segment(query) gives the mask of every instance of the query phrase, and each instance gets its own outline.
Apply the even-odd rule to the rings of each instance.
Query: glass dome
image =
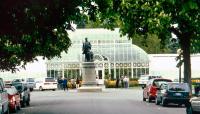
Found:
[[[48,62],[81,62],[83,57],[82,52],[82,42],[83,44],[85,38],[87,37],[89,41],[92,45],[92,50],[94,54],[102,55],[103,57],[107,58],[109,62],[119,62],[126,63],[130,62],[137,63],[149,63],[149,60],[148,55],[144,50],[133,44],[132,43],[126,36],[120,37],[119,30],[120,29],[116,29],[113,31],[108,30],[104,29],[78,29],[74,32],[69,32],[69,36],[72,42],[72,46],[69,49],[67,55],[64,51],[61,55],[61,58],[54,58]]]

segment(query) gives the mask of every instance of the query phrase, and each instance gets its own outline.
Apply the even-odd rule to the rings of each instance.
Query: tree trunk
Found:
[[[184,82],[189,84],[190,88],[190,93],[192,89],[191,83],[192,85],[191,80],[191,67],[190,52],[190,45],[191,41],[190,39],[190,35],[183,34],[180,40],[181,47],[183,51],[183,56],[184,62],[183,60],[184,64]]]

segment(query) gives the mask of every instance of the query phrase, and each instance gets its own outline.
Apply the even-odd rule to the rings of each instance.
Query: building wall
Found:
[[[149,64],[149,70],[150,74],[161,75],[166,78],[174,79],[178,79],[179,78],[179,74],[178,69],[176,66],[176,64],[175,57],[178,55],[174,54],[149,54],[150,63]],[[1,77],[5,80],[11,80],[17,78],[21,78],[32,77],[34,78],[47,77],[47,71],[46,60],[44,60],[40,57],[38,57],[38,61],[33,62],[35,63],[30,63],[26,65],[26,71],[25,69],[21,69],[21,70],[15,73],[7,72],[0,72],[0,77]],[[192,74],[192,78],[200,78],[200,54],[195,54],[197,55],[191,55],[191,64]],[[183,75],[183,66],[182,68],[182,77]]]
[[[175,56],[176,58],[177,54],[149,54],[150,61],[149,65],[149,70],[150,74],[159,75],[161,75],[166,78],[173,79],[178,79],[179,77],[179,70],[176,66],[177,62],[176,63]],[[196,55],[191,55],[191,70],[192,78],[200,78],[200,67],[199,69],[200,63],[200,54],[194,54]],[[183,64],[182,66],[182,78],[183,76]]]
[[[37,57],[38,61],[34,61],[33,63],[29,63],[26,65],[26,69],[18,69],[20,70],[15,72],[17,73],[7,72],[0,72],[0,77],[4,79],[5,80],[12,80],[17,78],[20,79],[24,78],[24,79],[29,77],[33,78],[37,78],[46,77],[47,75],[46,60],[43,60],[42,57]]]

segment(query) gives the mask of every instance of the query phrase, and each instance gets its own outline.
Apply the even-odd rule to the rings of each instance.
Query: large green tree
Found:
[[[153,34],[147,34],[147,36],[141,35],[134,35],[134,37],[132,39],[132,43],[138,46],[148,53],[149,54],[158,54],[169,53],[173,53],[171,49],[168,47],[172,47],[167,45],[166,46],[162,46],[161,43],[161,39],[159,39],[157,35]]]
[[[42,56],[50,59],[55,56],[59,56],[62,51],[67,51],[71,43],[66,30],[75,30],[71,25],[72,21],[76,22],[80,22],[84,16],[86,12],[94,21],[94,17],[95,13],[94,10],[96,6],[92,5],[90,0],[0,0],[0,14],[1,18],[0,19],[0,70],[7,70],[16,71],[20,66],[23,67],[28,62],[35,60],[37,56]]]
[[[187,82],[191,84],[191,69],[190,54],[193,52],[200,52],[200,36],[199,38],[200,30],[200,0],[107,0],[107,5],[111,5],[106,8],[100,9],[102,21],[106,20],[108,28],[112,28],[113,24],[116,20],[121,20],[120,28],[122,35],[127,35],[131,38],[138,34],[145,34],[149,33],[158,35],[163,45],[166,45],[166,40],[169,40],[171,37],[171,33],[174,33],[177,37],[179,41],[180,46],[183,51],[184,73],[184,82]],[[97,3],[101,0],[96,0]],[[104,6],[106,5],[101,5]]]

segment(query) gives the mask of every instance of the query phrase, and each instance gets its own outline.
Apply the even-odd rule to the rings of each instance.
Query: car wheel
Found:
[[[14,110],[13,108],[12,112],[16,113],[17,111],[17,107],[15,102]]]
[[[166,100],[162,99],[162,105],[163,107],[167,105]]]
[[[20,110],[21,108],[21,103],[19,103],[18,107],[17,105],[17,110]]]
[[[26,105],[29,106],[30,106],[30,101],[28,101],[30,100],[26,101]]]
[[[29,106],[30,104],[30,95],[29,93],[28,98],[26,102],[26,105]]]
[[[4,113],[6,114],[10,114],[10,113],[9,109],[10,110],[8,105],[8,108],[6,112]]]
[[[143,93],[143,101],[146,101],[146,98],[144,96],[144,91]]]
[[[21,107],[25,107],[25,104],[22,100],[21,105]]]
[[[43,89],[40,85],[39,90],[42,91],[43,91]]]
[[[155,102],[156,105],[159,105],[161,103],[157,100],[159,99],[156,97]]]
[[[192,108],[193,107],[190,106],[186,107],[186,114],[193,114]]]
[[[143,95],[143,101],[146,101],[146,97],[145,99]]]
[[[4,114],[4,109],[2,105],[2,107],[1,114]]]
[[[23,96],[23,100],[21,102],[21,106],[24,107],[25,107],[25,98]]]
[[[148,95],[148,102],[150,103],[152,100]]]
[[[55,89],[52,89],[52,91],[55,91]]]

